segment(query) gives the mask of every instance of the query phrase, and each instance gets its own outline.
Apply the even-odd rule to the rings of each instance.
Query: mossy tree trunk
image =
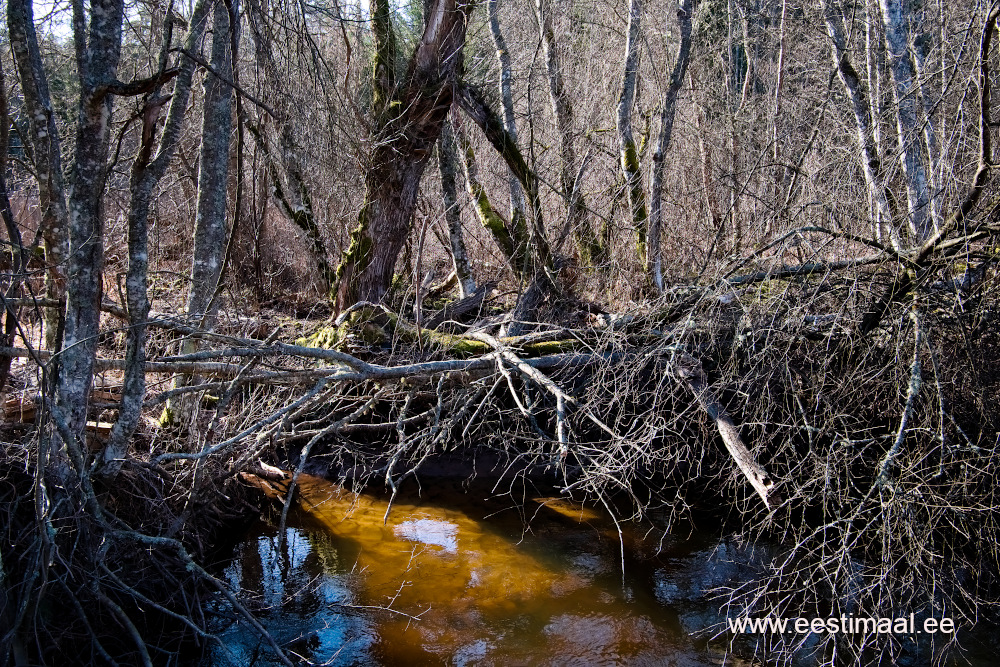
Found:
[[[540,272],[551,274],[553,270],[552,255],[545,229],[541,206],[537,176],[528,166],[514,136],[509,133],[500,117],[488,104],[479,90],[469,85],[463,85],[459,91],[459,106],[480,128],[486,138],[506,163],[511,173],[517,178],[527,197],[528,209],[528,219],[526,223],[529,249],[525,258],[530,265],[524,271],[528,274],[536,274]]]
[[[483,227],[488,231],[510,267],[521,278],[531,278],[531,263],[529,257],[529,242],[524,218],[514,218],[508,223],[495,209],[484,186],[479,179],[477,162],[472,144],[461,126],[456,123],[456,133],[462,157],[467,190],[472,201],[478,218]]]
[[[638,69],[640,60],[639,44],[641,40],[642,0],[630,0],[622,89],[619,99],[617,111],[617,127],[620,143],[620,161],[626,189],[631,221],[636,233],[638,258],[644,263],[648,263],[648,213],[642,183],[642,177],[637,148],[633,133],[632,120],[632,111],[635,101]]]
[[[372,27],[376,42],[374,70],[372,149],[366,170],[364,203],[349,246],[344,252],[336,273],[337,286],[336,307],[341,310],[361,300],[378,302],[391,285],[395,263],[407,237],[423,173],[452,103],[454,89],[462,71],[467,22],[474,4],[458,0],[431,0],[425,4],[425,23],[422,36],[410,58],[406,74],[398,82],[394,67],[397,45],[391,19],[392,5],[388,0],[375,0],[372,4]]]
[[[327,248],[317,219],[302,157],[302,149],[296,135],[296,120],[300,117],[295,97],[288,92],[288,82],[276,73],[281,71],[275,58],[275,43],[272,23],[257,4],[250,4],[246,10],[258,68],[266,79],[269,89],[273,91],[272,109],[275,121],[273,132],[268,132],[267,116],[259,124],[247,123],[247,127],[263,155],[275,202],[282,213],[305,234],[314,268],[320,284],[321,292],[333,298],[335,285],[335,268],[330,264]]]

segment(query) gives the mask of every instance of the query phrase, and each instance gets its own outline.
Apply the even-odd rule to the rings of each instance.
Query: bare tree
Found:
[[[434,0],[425,6],[425,28],[410,57],[406,73],[401,76],[396,70],[398,44],[392,22],[392,4],[387,0],[378,0],[372,4],[372,28],[375,41],[371,149],[366,170],[364,203],[357,228],[352,232],[350,245],[344,252],[337,270],[338,287],[336,303],[340,311],[360,300],[379,301],[390,285],[396,260],[408,234],[422,175],[449,109],[462,66],[467,24],[474,3],[457,0]]]
[[[620,158],[622,173],[624,178],[631,223],[634,227],[637,241],[637,254],[640,261],[651,267],[653,259],[647,248],[648,238],[648,213],[642,183],[641,169],[632,126],[632,110],[635,103],[637,79],[640,56],[640,44],[642,40],[642,0],[629,0],[628,21],[622,88],[617,107],[617,126],[620,144]]]
[[[512,86],[511,57],[500,23],[499,10],[499,0],[488,0],[487,6],[490,31],[494,42],[499,69],[499,84],[503,114],[504,126],[508,134],[514,142],[518,141],[517,127],[514,106]],[[508,181],[510,192],[510,214],[512,222],[515,226],[519,224],[514,218],[525,218],[524,192],[516,176],[508,169]]]
[[[544,52],[551,105],[560,144],[560,187],[567,206],[566,224],[559,236],[560,240],[565,239],[567,231],[571,231],[584,264],[595,265],[604,262],[606,251],[593,231],[579,179],[583,167],[577,163],[573,137],[574,124],[573,109],[569,92],[566,88],[559,53],[559,45],[556,38],[551,0],[535,0],[534,6]]]
[[[226,210],[229,170],[229,156],[233,123],[232,114],[233,47],[237,43],[238,25],[237,4],[216,0],[214,5],[211,56],[211,71],[206,75],[201,152],[199,163],[198,202],[193,241],[193,255],[190,287],[186,312],[191,321],[208,330],[213,329],[219,304],[219,296],[229,228]]]
[[[33,7],[31,1],[13,0],[7,6],[8,30],[30,128],[28,143],[31,147],[41,212],[41,233],[44,240],[47,267],[46,294],[47,298],[60,300],[64,297],[66,286],[66,264],[68,249],[68,226],[69,218],[65,193],[60,139],[50,97],[47,75],[43,66],[34,24]],[[50,310],[46,317],[45,342],[47,349],[54,350],[58,345],[58,310]]]
[[[442,196],[449,235],[449,240],[455,275],[458,281],[460,298],[464,298],[472,294],[476,288],[475,282],[465,244],[461,221],[461,209],[458,202],[456,182],[457,158],[454,138],[450,122],[446,121],[437,147],[439,168],[442,186]]]
[[[882,224],[889,227],[885,230],[894,247],[900,247],[901,242],[895,224],[895,208],[891,193],[884,182],[882,170],[882,159],[875,141],[871,108],[862,87],[860,77],[850,61],[847,45],[847,36],[842,13],[831,0],[823,0],[823,10],[832,51],[833,61],[840,79],[851,102],[856,128],[857,146],[869,198],[876,213],[876,233],[882,233]]]
[[[149,216],[154,190],[166,174],[181,135],[189,101],[196,61],[182,54],[172,92],[168,95],[161,90],[167,79],[167,67],[175,20],[171,14],[165,20],[165,31],[153,87],[144,100],[140,144],[131,168],[128,228],[129,261],[126,282],[127,311],[129,318],[125,370],[120,411],[103,453],[106,475],[117,474],[140,419],[145,392],[145,373],[147,324],[150,308],[148,293],[149,250],[148,245]],[[183,47],[188,54],[194,52],[205,31],[211,0],[199,0],[195,6]],[[162,109],[169,101],[169,107],[164,127],[157,146],[157,122]]]
[[[885,41],[888,62],[894,86],[895,114],[899,142],[901,149],[901,162],[906,183],[909,213],[908,219],[910,230],[918,244],[925,241],[935,229],[936,222],[931,214],[931,198],[927,146],[922,140],[922,121],[919,103],[919,89],[911,44],[913,37],[909,27],[915,19],[914,8],[909,0],[880,0],[885,28]]]
[[[647,270],[658,290],[663,290],[661,233],[663,224],[662,199],[664,165],[666,153],[670,146],[678,96],[684,82],[691,52],[692,24],[695,0],[681,0],[677,12],[677,17],[680,29],[680,41],[667,89],[660,98],[660,126],[652,156],[652,168],[650,176],[650,211]]]

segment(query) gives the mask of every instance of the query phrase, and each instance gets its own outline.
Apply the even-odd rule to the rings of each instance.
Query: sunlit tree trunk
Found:
[[[890,194],[883,181],[881,157],[874,139],[871,108],[862,88],[860,79],[848,56],[846,31],[843,21],[843,15],[831,0],[823,0],[823,7],[828,36],[830,37],[832,58],[840,79],[851,103],[856,129],[856,134],[862,169],[872,208],[878,213],[874,223],[886,225],[888,235],[893,245],[898,248],[900,243],[895,225],[894,206]]]
[[[943,221],[943,192],[940,169],[941,157],[941,143],[938,136],[938,126],[934,118],[938,100],[935,97],[932,84],[933,79],[928,72],[932,43],[932,33],[926,29],[926,16],[921,15],[911,17],[916,33],[912,39],[914,72],[923,114],[921,125],[927,159],[927,177],[930,201],[930,215],[934,229],[938,229]],[[915,7],[914,12],[919,9]]]
[[[376,0],[372,5],[372,22],[375,45],[372,148],[366,170],[364,203],[349,246],[344,252],[337,270],[337,309],[342,310],[356,302],[381,300],[391,283],[396,260],[408,234],[423,172],[452,103],[454,90],[461,72],[468,16],[474,4],[457,0],[433,0],[425,5],[425,26],[422,36],[411,57],[406,75],[399,79],[395,71],[396,39],[391,22],[392,4],[387,0]]]
[[[642,13],[642,0],[630,0],[622,88],[617,107],[617,127],[620,144],[620,165],[624,179],[631,222],[635,230],[637,242],[637,253],[640,261],[649,265],[651,258],[647,249],[648,225],[648,216],[637,147],[633,136],[632,111],[635,101],[640,52]]]
[[[456,123],[456,136],[461,156],[467,192],[472,202],[478,218],[484,228],[490,235],[503,255],[508,264],[519,277],[526,281],[530,281],[533,274],[526,228],[522,225],[508,224],[495,209],[483,184],[480,179],[476,157],[471,143],[460,124]]]
[[[476,287],[465,243],[461,222],[461,211],[458,201],[456,181],[457,167],[457,158],[454,138],[450,122],[446,121],[443,126],[437,149],[439,169],[442,186],[442,197],[449,234],[449,240],[454,269],[459,287],[460,298],[465,298],[473,293]]]
[[[123,4],[122,0],[93,0],[90,4],[90,20],[85,34],[81,15],[75,19],[74,33],[81,90],[69,205],[69,247],[64,334],[60,355],[56,399],[59,414],[54,415],[68,430],[59,429],[62,437],[78,438],[82,444],[98,339],[104,263],[104,219],[103,200],[108,164],[113,97],[110,90],[117,80],[117,68],[121,51]]]
[[[229,163],[232,128],[232,94],[234,47],[237,43],[234,31],[239,27],[231,19],[236,18],[236,0],[229,6],[221,0],[215,0],[212,21],[211,70],[206,73],[200,151],[196,216],[193,238],[193,254],[186,310],[187,317],[192,325],[210,331],[215,328],[229,228],[227,214]],[[196,412],[191,394],[168,401],[161,419],[165,423],[188,423]],[[199,341],[188,337],[180,347],[183,355],[197,352]],[[175,378],[174,387],[179,388],[188,385],[193,379],[185,374]]]
[[[513,98],[512,85],[511,60],[509,50],[499,22],[498,0],[488,0],[488,8],[490,31],[495,45],[497,58],[500,70],[499,82],[504,125],[507,132],[516,143],[518,137]],[[512,222],[515,226],[519,224],[518,218],[524,219],[526,215],[525,210],[524,192],[516,176],[508,169],[508,182],[510,191],[511,209],[510,215]]]
[[[584,264],[599,264],[604,261],[606,252],[593,231],[580,185],[577,181],[578,168],[573,140],[573,108],[563,80],[563,75],[553,23],[551,0],[535,0],[534,6],[544,53],[552,108],[560,143],[560,187],[567,203],[568,211],[567,221]]]
[[[38,188],[41,217],[41,233],[44,243],[47,268],[46,279],[46,298],[61,300],[65,296],[66,282],[66,263],[68,252],[68,214],[64,184],[60,140],[52,108],[46,74],[42,63],[33,16],[33,3],[29,0],[10,0],[7,7],[9,40],[17,70],[30,132],[26,142],[30,145]],[[45,347],[50,350],[56,350],[60,310],[48,309],[45,316]]]
[[[915,65],[910,46],[911,34],[909,26],[913,16],[913,8],[908,0],[880,0],[883,16],[888,64],[893,79],[897,130],[901,151],[901,162],[906,183],[909,208],[909,225],[917,243],[923,242],[934,230],[934,222],[930,213],[930,187],[926,147],[921,136],[921,123]]]
[[[681,0],[677,13],[680,32],[680,43],[667,89],[661,99],[660,126],[652,157],[652,169],[650,177],[650,214],[647,270],[658,290],[663,290],[661,234],[663,221],[662,204],[663,176],[666,153],[670,146],[675,115],[677,98],[683,83],[690,58],[693,13],[696,0]]]
[[[172,92],[168,95],[162,93],[172,34],[172,19],[168,16],[163,42],[155,87],[145,101],[142,113],[142,132],[137,154],[132,164],[128,218],[128,237],[129,259],[126,281],[126,294],[129,323],[127,334],[126,364],[119,417],[113,427],[103,454],[106,476],[116,474],[127,451],[128,445],[140,420],[145,394],[145,374],[147,322],[150,308],[148,293],[148,236],[149,218],[154,191],[166,172],[181,136],[192,85],[196,62],[182,55]],[[194,9],[184,46],[188,52],[194,52],[205,31],[211,0],[199,0]],[[164,128],[157,147],[157,121],[163,107],[170,102]]]

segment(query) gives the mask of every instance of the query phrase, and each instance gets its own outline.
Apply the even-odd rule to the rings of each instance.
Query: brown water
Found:
[[[661,535],[659,555],[651,555],[657,544],[625,531],[626,573],[622,575],[621,544],[614,523],[593,509],[556,498],[522,498],[520,508],[509,498],[484,500],[485,493],[465,492],[452,483],[423,488],[420,496],[398,497],[385,521],[388,498],[368,494],[356,495],[318,478],[302,477],[299,505],[280,545],[275,527],[264,526],[242,546],[225,575],[231,586],[255,593],[253,607],[275,638],[312,662],[352,665],[743,665],[687,633],[712,623],[710,607],[690,604],[692,596],[704,598],[706,587],[723,582],[703,572],[705,563],[720,550],[708,540],[683,540]],[[254,633],[238,622],[219,633],[226,646],[214,648],[209,665],[275,664]],[[696,563],[699,575],[693,577],[683,569]]]
[[[240,545],[224,577],[250,601],[252,609],[279,643],[312,663],[338,665],[670,665],[680,667],[754,664],[728,654],[726,640],[710,641],[725,620],[711,591],[721,586],[736,586],[758,574],[767,551],[701,534],[687,537],[638,532],[633,525],[624,525],[624,545],[613,522],[604,513],[563,499],[535,497],[489,499],[489,488],[464,489],[456,483],[437,482],[397,499],[387,516],[388,498],[372,494],[355,495],[319,478],[302,477],[298,504],[280,541],[276,526],[263,523]],[[222,645],[213,646],[203,664],[211,667],[279,664],[254,631],[239,620],[218,629]],[[739,654],[753,655],[753,635],[738,638]]]

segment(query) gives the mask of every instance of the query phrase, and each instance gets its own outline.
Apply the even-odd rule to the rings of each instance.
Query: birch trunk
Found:
[[[493,39],[500,71],[500,87],[503,123],[507,132],[514,142],[518,141],[517,129],[513,98],[512,87],[511,61],[509,51],[500,24],[498,6],[499,0],[488,0],[488,15],[491,34]],[[510,193],[511,221],[515,226],[519,224],[518,219],[522,220],[526,218],[524,191],[516,176],[508,168],[508,182]]]
[[[889,67],[893,80],[898,138],[901,151],[901,161],[907,190],[910,230],[918,244],[924,242],[935,230],[930,213],[930,188],[926,149],[921,137],[921,120],[918,107],[916,72],[909,43],[911,37],[909,23],[912,17],[912,9],[906,0],[880,0],[885,30],[885,40]]]
[[[460,298],[464,299],[475,292],[476,286],[466,248],[461,222],[461,210],[458,202],[456,182],[457,162],[455,143],[450,122],[445,121],[437,148],[439,168],[442,186],[442,196],[449,233],[449,241],[455,274],[458,282]]]
[[[30,143],[38,188],[41,219],[41,233],[44,244],[46,267],[45,297],[62,301],[66,288],[66,262],[68,254],[68,214],[63,176],[60,140],[52,108],[47,80],[41,58],[33,17],[33,3],[29,0],[9,0],[7,8],[9,37],[23,97],[30,135],[26,140]],[[44,336],[46,349],[53,350],[58,348],[58,326],[61,313],[56,309],[47,309],[44,322]]]
[[[663,216],[662,207],[663,174],[666,153],[670,146],[675,115],[677,98],[685,77],[690,57],[693,13],[695,0],[681,0],[677,14],[680,31],[680,41],[676,58],[667,89],[661,99],[660,127],[652,157],[652,169],[650,179],[650,215],[647,270],[650,274],[658,290],[663,290],[661,234]]]
[[[181,135],[193,81],[195,62],[183,56],[170,96],[161,95],[161,86],[157,85],[144,104],[140,145],[132,166],[130,182],[130,201],[128,215],[128,237],[129,259],[126,281],[126,303],[129,320],[127,335],[126,364],[119,415],[102,455],[105,476],[114,476],[119,470],[140,419],[145,392],[145,374],[147,323],[150,307],[148,295],[148,222],[154,190],[166,172]],[[184,44],[188,52],[194,52],[206,28],[210,0],[199,0],[194,9]],[[165,30],[159,68],[160,75],[164,73],[171,43],[172,25],[168,24]],[[157,120],[161,109],[169,100],[170,105],[155,157]]]
[[[779,125],[783,106],[782,91],[784,84],[785,72],[786,44],[787,0],[782,0],[782,5],[779,29],[778,58],[777,56],[774,101],[772,148],[772,154],[774,165],[775,196],[777,201],[781,201],[786,175],[786,169],[779,167],[782,152],[781,147],[782,141]]]
[[[933,78],[927,75],[928,61],[931,49],[931,33],[926,30],[923,16],[913,16],[913,24],[919,31],[913,38],[913,62],[917,88],[923,113],[922,123],[922,131],[927,160],[927,177],[930,201],[930,214],[933,228],[938,230],[943,222],[943,209],[940,167],[941,159],[937,125],[934,121],[934,111],[937,105],[931,83]]]
[[[855,121],[858,146],[861,154],[861,164],[871,205],[877,214],[874,222],[878,231],[880,223],[884,225],[894,248],[899,249],[901,245],[895,223],[894,203],[883,181],[880,153],[874,140],[873,123],[870,114],[871,109],[862,89],[860,80],[848,57],[846,33],[842,15],[831,0],[823,0],[824,17],[831,44],[832,57],[840,79],[850,100]]]
[[[884,69],[884,43],[878,30],[880,23],[880,11],[877,5],[877,0],[866,0],[866,73],[872,141],[876,155],[884,155],[882,129],[883,110],[882,101],[882,73]],[[874,205],[874,201],[870,204],[876,229],[881,237],[883,229],[889,229],[893,221],[880,219],[882,212]]]
[[[617,108],[617,127],[620,144],[620,164],[625,182],[626,192],[631,221],[636,233],[638,258],[649,268],[652,258],[647,248],[648,226],[648,215],[642,183],[642,177],[638,154],[632,128],[632,109],[635,103],[637,77],[640,57],[639,46],[641,39],[642,0],[630,0],[622,89]]]

